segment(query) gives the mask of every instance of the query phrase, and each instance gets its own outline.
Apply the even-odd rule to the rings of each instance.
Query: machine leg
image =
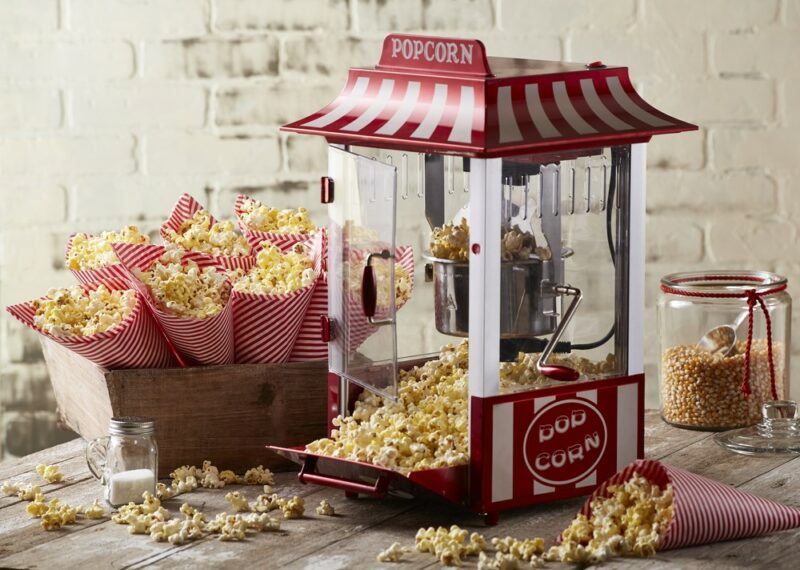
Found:
[[[499,512],[495,511],[493,512],[489,512],[484,515],[484,522],[486,526],[496,526],[499,521]]]
[[[357,499],[359,495],[358,494],[357,492],[349,491],[345,491],[345,497],[348,499]]]

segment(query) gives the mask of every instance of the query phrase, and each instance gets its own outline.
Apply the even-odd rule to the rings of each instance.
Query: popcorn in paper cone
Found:
[[[228,299],[223,308],[216,314],[203,318],[181,317],[161,307],[148,287],[138,276],[140,272],[151,270],[157,261],[168,250],[162,245],[151,245],[114,244],[114,250],[127,271],[130,285],[141,293],[156,317],[166,335],[180,353],[198,364],[228,364],[234,362],[233,312],[232,301]],[[190,251],[181,251],[181,263],[184,267],[191,260],[201,269],[210,267],[220,274],[226,275],[226,268],[216,262],[208,256]],[[225,276],[225,286],[230,293],[230,282]]]
[[[328,314],[328,284],[327,261],[327,234],[323,228],[303,244],[314,263],[314,268],[318,275],[312,294],[289,359],[290,362],[324,359],[328,358],[328,347],[321,335],[321,318]]]
[[[620,471],[598,487],[579,512],[591,517],[591,501],[597,497],[609,496],[608,486],[623,484],[636,472],[663,489],[668,484],[672,484],[673,502],[673,513],[671,522],[664,533],[657,550],[666,550],[721,541],[757,536],[788,529],[800,527],[800,510],[747,493],[732,486],[715,481],[660,462],[649,460],[637,460]]]
[[[66,246],[64,259],[66,264],[79,283],[86,284],[101,283],[112,289],[123,289],[128,287],[128,279],[126,271],[113,254],[113,250],[101,251],[96,251],[109,248],[111,243],[108,239],[116,239],[130,243],[149,243],[149,238],[145,235],[140,234],[137,226],[128,226],[120,232],[104,232],[98,236],[79,233],[72,234]],[[86,265],[96,265],[96,267],[86,267]]]
[[[164,368],[174,366],[176,361],[154,318],[141,295],[134,289],[135,304],[129,313],[118,323],[104,331],[84,336],[78,335],[61,335],[51,334],[40,329],[35,323],[36,309],[32,301],[6,307],[7,311],[18,320],[35,331],[86,358],[101,367],[108,369],[145,368]],[[101,284],[87,284],[79,286],[87,293],[96,290]]]
[[[303,222],[299,224],[298,231],[266,231],[257,229],[253,223],[248,223],[248,206],[252,205],[257,208],[261,207],[267,209],[259,201],[244,195],[238,195],[234,207],[240,229],[253,249],[257,250],[262,242],[268,241],[283,251],[289,251],[296,245],[307,241],[315,232],[310,220],[305,219],[305,211],[294,213],[304,218]]]
[[[176,243],[185,249],[206,255],[229,271],[238,270],[248,271],[255,263],[255,255],[251,252],[256,248],[248,243],[250,252],[239,255],[225,255],[188,247],[183,243],[178,243],[183,232],[188,228],[196,214],[205,208],[189,194],[184,193],[179,198],[168,220],[161,226],[160,235],[165,242]],[[233,234],[233,225],[231,221],[231,228],[224,230],[228,236],[231,247],[236,247],[236,240],[242,237]],[[209,226],[207,230],[219,222],[209,213],[205,223]],[[211,247],[206,238],[204,238],[205,247]]]

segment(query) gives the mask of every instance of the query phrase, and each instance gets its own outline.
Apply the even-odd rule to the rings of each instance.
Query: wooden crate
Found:
[[[112,416],[151,415],[156,421],[156,437],[159,448],[159,476],[164,477],[177,466],[188,464],[200,465],[205,458],[220,468],[238,471],[260,464],[274,470],[289,469],[292,463],[265,449],[266,444],[286,446],[301,445],[326,435],[327,383],[327,360],[280,364],[247,364],[168,369],[105,370],[49,339],[43,339],[42,344],[56,398],[60,420],[87,440],[107,434],[108,422]]]

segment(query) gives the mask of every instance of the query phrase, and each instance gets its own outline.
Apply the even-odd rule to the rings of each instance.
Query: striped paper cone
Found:
[[[347,294],[348,313],[351,317],[348,324],[348,350],[355,351],[373,334],[377,331],[378,327],[370,324],[365,314],[359,289],[356,293],[352,291]],[[402,266],[409,275],[409,287],[413,291],[414,282],[414,254],[412,246],[397,246],[396,251],[396,263]],[[364,251],[351,251],[351,263],[360,264],[366,256]],[[381,319],[389,317],[389,307],[378,305],[376,309],[375,318]],[[399,311],[405,303],[396,303],[395,310]]]
[[[154,314],[164,333],[181,354],[198,364],[229,364],[234,362],[233,312],[232,304],[230,300],[219,314],[203,319],[176,316],[158,307],[147,286],[134,275],[136,270],[147,271],[166,250],[163,245],[113,244],[113,248],[127,272],[130,285],[142,294]],[[183,254],[183,262],[194,260],[200,268],[211,266],[224,273],[225,268],[206,255],[186,250]]]
[[[321,317],[328,314],[328,283],[327,262],[327,235],[324,229],[311,236],[313,237],[303,244],[314,263],[314,268],[318,275],[309,304],[304,316],[294,345],[289,360],[291,362],[321,359],[326,359],[328,355],[327,342],[323,341],[321,334]]]
[[[591,516],[591,500],[599,496],[608,496],[607,486],[626,482],[636,472],[662,487],[669,483],[673,485],[673,518],[657,550],[665,550],[762,535],[787,529],[800,527],[800,509],[794,508],[756,496],[728,485],[653,460],[637,460],[624,468],[599,486],[579,511],[586,516]]]
[[[291,293],[270,295],[233,291],[232,297],[234,308],[234,332],[237,363],[282,363],[288,361],[298,334],[314,288],[313,284]]]
[[[195,213],[204,207],[193,197],[189,193],[184,193],[179,198],[175,205],[169,218],[160,228],[160,235],[165,242],[170,242],[167,232],[168,229],[178,232],[184,222],[192,218]],[[203,254],[210,258],[215,262],[229,271],[240,269],[247,273],[255,264],[256,260],[256,255],[235,256]],[[213,216],[209,215],[210,221],[213,226],[217,221]]]
[[[80,270],[70,270],[73,275],[79,283],[86,285],[96,283],[101,283],[112,289],[123,289],[128,288],[128,279],[126,270],[121,264],[117,263],[109,266],[94,269]],[[74,234],[72,234],[67,244],[64,257],[66,263],[73,245]]]
[[[305,242],[310,238],[309,234],[293,234],[259,231],[253,230],[246,226],[241,217],[243,212],[242,207],[245,201],[252,199],[244,195],[238,195],[234,206],[239,228],[253,249],[257,251],[260,247],[261,242],[266,241],[271,243],[283,252],[288,251],[297,244]]]
[[[175,366],[176,361],[153,316],[147,307],[143,297],[136,291],[136,303],[130,314],[118,324],[106,331],[88,336],[60,336],[48,334],[36,327],[34,323],[35,309],[31,301],[6,307],[7,311],[22,323],[44,336],[75,352],[101,367],[110,370],[132,368],[165,368]],[[94,290],[99,284],[81,285],[85,291]]]

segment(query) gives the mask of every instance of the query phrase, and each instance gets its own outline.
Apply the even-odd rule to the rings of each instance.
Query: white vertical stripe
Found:
[[[580,488],[592,486],[596,485],[597,481],[597,472],[598,471],[594,470],[586,477],[580,481],[575,484],[575,488]]]
[[[500,86],[498,90],[497,106],[499,127],[499,143],[518,141],[522,138],[514,113],[510,86]]]
[[[366,77],[359,77],[350,93],[341,97],[338,104],[332,110],[318,118],[303,124],[303,126],[319,128],[324,127],[332,123],[341,118],[351,111],[356,104],[361,100],[367,88],[370,79]]]
[[[542,138],[548,138],[557,137],[561,135],[560,131],[553,125],[543,108],[539,94],[537,84],[529,84],[525,86],[525,94],[528,111],[535,126]]]
[[[534,399],[534,413],[536,413],[550,403],[556,399],[555,396],[545,396],[547,397],[542,397]]]
[[[394,87],[394,80],[390,79],[384,79],[381,84],[379,91],[376,97],[370,105],[361,116],[343,127],[342,130],[347,131],[359,131],[366,126],[377,117],[379,113],[383,110],[390,99],[392,91]]]
[[[625,111],[639,120],[653,127],[660,127],[671,126],[673,124],[652,114],[635,103],[624,89],[618,77],[610,77],[606,80],[610,91],[613,97],[616,101]]]
[[[492,503],[511,499],[513,495],[513,424],[514,402],[493,405],[492,446],[492,479],[491,483],[492,491]]]
[[[376,134],[387,135],[393,135],[405,124],[416,106],[420,91],[420,82],[414,81],[408,83],[404,97],[394,114],[383,126],[376,131]]]
[[[459,106],[454,124],[448,139],[451,142],[459,142],[470,143],[472,138],[472,132],[473,120],[475,111],[474,106],[474,88],[470,86],[461,86]]]
[[[576,396],[590,401],[597,404],[597,390],[587,390],[589,391],[576,392]]]
[[[562,115],[574,130],[580,134],[589,134],[598,132],[582,118],[575,109],[571,101],[564,81],[553,82],[553,88],[554,98],[557,106]]]
[[[593,80],[587,78],[580,81],[581,88],[585,99],[593,112],[605,123],[612,128],[618,131],[631,129],[632,127],[617,117],[603,104],[596,91]]]
[[[629,205],[630,213],[629,242],[628,325],[628,366],[627,373],[630,375],[643,373],[644,338],[645,282],[645,248],[646,226],[645,220],[646,202],[646,143],[631,144],[630,188]]]
[[[416,138],[429,139],[435,129],[439,124],[445,107],[447,95],[447,84],[436,84],[434,91],[433,98],[431,102],[426,115],[415,131],[410,136]]]
[[[549,486],[541,483],[535,480],[534,481],[533,495],[536,496],[550,493],[554,491],[554,487]]]
[[[638,384],[634,383],[617,387],[617,431],[616,443],[617,457],[617,470],[621,469],[636,459],[637,451],[638,417]]]

